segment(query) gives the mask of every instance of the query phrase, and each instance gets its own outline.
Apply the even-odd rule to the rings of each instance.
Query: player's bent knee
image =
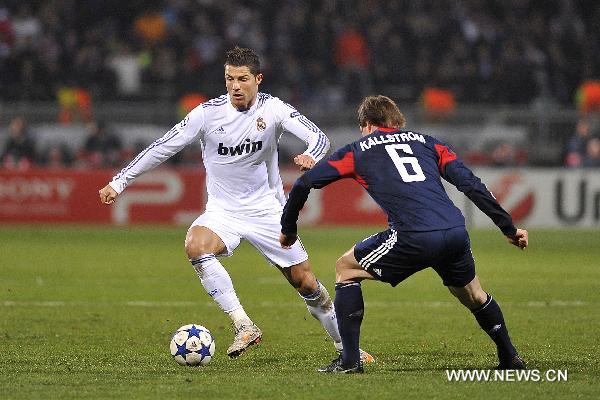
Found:
[[[465,306],[470,309],[476,308],[485,303],[487,298],[487,293],[480,287],[472,287],[468,285],[461,288],[453,287],[449,287],[452,294],[457,297],[460,302]]]
[[[215,240],[213,240],[210,236],[206,235],[199,234],[192,229],[186,234],[185,245],[185,251],[187,255],[190,260],[197,258],[205,254],[219,254],[222,249],[219,249],[219,246],[215,244]]]
[[[487,300],[487,294],[483,289],[479,288],[479,290],[475,292],[471,295],[471,300],[476,308],[484,304]]]
[[[342,256],[336,260],[335,266],[336,274],[338,274],[343,271],[349,268],[349,264],[346,259],[345,256]]]
[[[207,254],[205,250],[204,252],[202,246],[200,246],[195,242],[192,240],[187,240],[186,238],[185,247],[185,251],[188,258],[188,259],[192,260],[201,256],[204,254]]]
[[[361,281],[365,279],[374,279],[371,275],[361,267],[355,259],[353,254],[350,250],[336,261],[336,283],[348,282],[353,281]]]
[[[335,264],[336,274],[344,273],[344,271],[363,270],[354,258],[353,254],[349,253],[349,252],[338,258]]]

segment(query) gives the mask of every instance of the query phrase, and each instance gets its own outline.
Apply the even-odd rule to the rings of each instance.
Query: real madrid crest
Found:
[[[257,130],[261,132],[265,130],[267,126],[266,123],[262,117],[258,117],[256,121],[256,126]]]

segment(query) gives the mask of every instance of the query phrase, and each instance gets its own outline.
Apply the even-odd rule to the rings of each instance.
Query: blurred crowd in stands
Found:
[[[0,5],[0,102],[37,101],[56,101],[62,106],[59,122],[70,122],[74,109],[87,124],[88,138],[83,149],[74,150],[63,144],[39,150],[23,116],[2,122],[6,129],[5,146],[0,145],[2,167],[25,168],[32,164],[51,166],[117,167],[139,150],[122,144],[108,124],[95,121],[91,112],[92,101],[133,100],[181,101],[187,97],[203,99],[223,94],[223,52],[236,45],[254,48],[261,56],[265,78],[261,88],[294,104],[353,105],[365,94],[384,93],[401,102],[431,101],[443,111],[461,103],[529,105],[539,101],[572,107],[583,82],[600,79],[600,1],[594,0],[239,0],[1,0]],[[598,129],[583,115],[565,152],[564,165],[570,167],[599,166],[600,153]],[[527,155],[510,143],[502,142],[488,154],[492,165],[525,164]],[[184,165],[200,158],[197,147],[177,157],[174,162]]]
[[[365,93],[376,92],[386,93],[396,98],[416,99],[427,86],[448,88],[460,102],[528,103],[543,95],[561,103],[572,104],[576,89],[583,80],[600,76],[600,2],[593,0],[259,0],[252,1],[233,0],[3,0],[0,4],[0,100],[26,99],[31,100],[54,99],[61,87],[83,87],[96,99],[135,98],[178,98],[189,91],[199,91],[211,96],[224,92],[222,65],[224,52],[235,45],[252,47],[262,56],[266,79],[264,84],[291,102],[313,101],[354,102]]]
[[[6,128],[0,130],[0,168],[24,171],[32,167],[41,167],[55,169],[66,168],[89,169],[109,168],[116,169],[122,167],[147,146],[148,142],[140,140],[128,145],[124,144],[120,138],[125,132],[116,132],[106,123],[93,120],[85,124],[86,137],[80,149],[63,141],[40,143],[36,138],[36,132],[28,127],[26,119],[21,116],[11,120]],[[574,134],[566,141],[563,165],[568,168],[600,168],[600,117],[582,117],[577,123]],[[487,148],[478,150],[468,149],[459,152],[468,164],[474,166],[516,167],[528,165],[528,153],[526,149],[510,141],[499,138],[496,142],[491,142]],[[197,168],[201,166],[202,154],[199,144],[195,143],[188,146],[169,160],[167,165],[188,168]],[[280,147],[280,160],[282,164],[290,164],[294,156],[284,147]]]
[[[149,144],[141,140],[130,145],[125,145],[117,134],[104,122],[92,121],[85,124],[86,136],[81,148],[76,148],[63,141],[55,142],[39,143],[36,138],[36,133],[29,128],[24,117],[16,117],[10,121],[6,130],[6,137],[0,135],[4,143],[0,143],[0,168],[23,171],[27,170],[33,167],[42,167],[50,169],[72,168],[83,169],[121,168]],[[199,168],[202,159],[201,150],[198,144],[188,146],[169,160],[167,164],[182,167]]]
[[[568,140],[565,153],[564,166],[571,168],[583,167],[586,168],[595,168],[600,167],[600,132],[597,119],[582,118],[577,123],[575,132]]]

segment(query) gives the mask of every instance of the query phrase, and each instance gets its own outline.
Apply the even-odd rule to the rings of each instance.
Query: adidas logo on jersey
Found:
[[[253,153],[262,149],[262,141],[252,142],[247,138],[244,143],[236,146],[226,146],[222,143],[219,143],[218,148],[218,154],[224,156],[229,155],[233,156],[237,155]]]

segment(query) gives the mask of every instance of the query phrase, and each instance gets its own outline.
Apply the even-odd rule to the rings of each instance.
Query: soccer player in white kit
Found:
[[[259,57],[252,50],[237,47],[227,52],[225,66],[225,80],[228,93],[201,104],[189,113],[182,121],[140,153],[103,188],[99,192],[101,202],[111,204],[133,179],[163,162],[194,140],[200,140],[202,147],[208,197],[205,212],[193,222],[186,235],[185,250],[205,290],[231,319],[234,327],[235,337],[227,352],[230,357],[237,357],[248,347],[260,341],[262,333],[245,312],[236,294],[230,276],[216,257],[232,255],[242,239],[247,240],[272,264],[278,267],[304,300],[310,313],[319,321],[333,340],[336,350],[341,351],[342,347],[333,304],[327,290],[315,277],[310,267],[307,253],[299,240],[290,249],[282,249],[279,242],[281,212],[286,201],[278,166],[278,140],[283,132],[289,132],[307,143],[307,150],[294,158],[294,163],[304,170],[309,169],[327,153],[330,145],[328,139],[317,126],[291,106],[268,94],[257,92],[262,79]],[[362,359],[368,363],[372,358],[367,352],[361,352]]]

